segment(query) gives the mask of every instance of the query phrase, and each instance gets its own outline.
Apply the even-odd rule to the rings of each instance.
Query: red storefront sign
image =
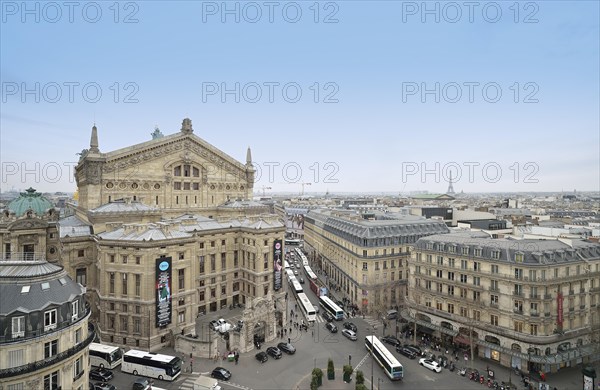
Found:
[[[557,325],[558,327],[562,327],[563,323],[563,296],[561,292],[559,292],[557,296]]]

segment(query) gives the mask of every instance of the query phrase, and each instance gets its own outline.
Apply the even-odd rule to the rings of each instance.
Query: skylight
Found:
[[[45,282],[41,284],[41,288],[42,290],[46,290],[49,289],[50,285],[49,286],[49,282]]]
[[[28,293],[30,291],[30,287],[32,286],[28,285],[25,285],[27,286],[22,286],[21,291],[21,293]]]
[[[60,278],[59,280],[60,284],[64,286],[66,284],[66,280],[64,278]]]

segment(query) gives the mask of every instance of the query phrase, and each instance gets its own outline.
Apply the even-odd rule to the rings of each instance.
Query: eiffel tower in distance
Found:
[[[449,183],[448,188],[446,194],[449,195],[454,196],[455,194],[455,192],[453,186],[452,178],[452,174],[453,173],[449,172]]]

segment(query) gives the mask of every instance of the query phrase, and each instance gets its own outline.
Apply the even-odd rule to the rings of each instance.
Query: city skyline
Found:
[[[598,2],[471,3],[473,8],[460,3],[382,2],[355,2],[302,3],[180,2],[74,3],[72,10],[60,3],[33,3],[2,2],[1,47],[2,108],[1,117],[2,191],[32,187],[45,192],[76,191],[73,169],[83,148],[89,148],[91,128],[96,123],[101,153],[148,141],[157,125],[165,136],[178,132],[184,117],[192,118],[195,134],[242,163],[250,146],[257,174],[253,193],[300,193],[305,182],[304,193],[407,193],[417,191],[445,194],[451,172],[455,193],[597,191],[600,187]]]

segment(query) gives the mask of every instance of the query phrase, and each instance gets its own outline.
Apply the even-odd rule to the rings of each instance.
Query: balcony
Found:
[[[546,317],[550,317],[551,315],[551,313],[549,312],[545,312],[544,315]]]
[[[24,365],[0,370],[0,379],[9,378],[30,373],[36,371],[52,366],[73,356],[89,346],[89,345],[94,339],[96,335],[95,329],[92,324],[88,324],[88,337],[82,342],[60,353],[49,358]]]
[[[538,294],[530,294],[530,299],[540,299],[540,295]]]
[[[518,308],[513,308],[513,312],[516,314],[520,314],[521,315],[523,314],[523,310]]]
[[[534,317],[539,317],[539,312],[536,310],[530,310],[530,315]]]
[[[0,256],[0,261],[8,261],[12,262],[17,261],[46,261],[46,252],[29,252],[25,253],[21,252],[22,253],[5,253],[4,256]]]
[[[523,296],[523,292],[521,291],[513,291],[513,296]]]

